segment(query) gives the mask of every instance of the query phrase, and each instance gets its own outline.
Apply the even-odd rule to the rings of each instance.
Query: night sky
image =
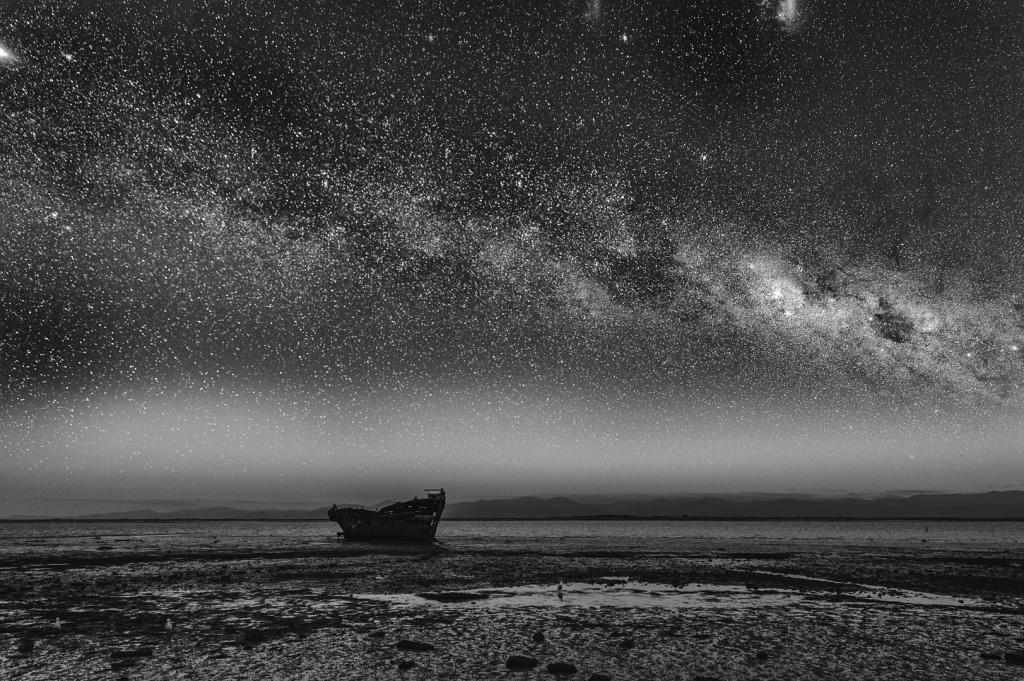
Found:
[[[374,501],[443,485],[454,498],[584,492],[981,490],[1024,487],[1024,6],[1017,0],[972,2],[766,0],[303,2],[222,0],[106,2],[12,1],[0,13],[0,505],[0,514],[66,508],[69,500]]]

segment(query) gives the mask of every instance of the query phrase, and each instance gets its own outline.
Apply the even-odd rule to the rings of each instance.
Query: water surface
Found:
[[[1014,547],[1024,543],[1024,521],[738,520],[717,521],[701,520],[496,520],[492,521],[443,521],[438,532],[439,545],[450,550],[553,551],[620,551],[643,553],[682,553],[728,551],[781,551],[851,547],[888,549],[904,547],[957,550],[991,550]],[[179,521],[171,522],[0,522],[0,557],[14,564],[21,558],[36,560],[86,552],[98,557],[106,553],[197,553],[311,551],[336,551],[339,543],[337,526],[330,522],[212,521]],[[366,547],[365,543],[347,546]]]

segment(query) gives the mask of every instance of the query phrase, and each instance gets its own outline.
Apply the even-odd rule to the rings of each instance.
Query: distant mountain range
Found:
[[[312,510],[286,509],[245,510],[229,507],[204,507],[165,511],[156,511],[147,509],[53,517],[45,516],[30,516],[18,515],[6,517],[2,520],[55,520],[60,519],[98,521],[123,521],[127,520],[146,521],[191,520],[326,520],[327,507]]]
[[[646,498],[584,497],[585,501],[562,496],[550,498],[525,497],[450,503],[445,512],[445,519],[519,519],[613,517],[656,518],[895,518],[1024,519],[1024,491],[1000,491],[975,494],[919,494],[873,498],[752,495],[748,497],[699,496]],[[304,510],[241,510],[229,507],[210,507],[167,511],[139,510],[74,516],[67,519],[120,521],[125,520],[326,520],[327,507]],[[56,518],[13,516],[6,520],[43,520]]]
[[[1024,490],[974,494],[921,494],[875,498],[842,497],[838,498],[794,497],[761,498],[687,497],[668,497],[640,500],[607,501],[599,503],[577,501],[567,497],[543,499],[530,497],[457,503],[450,506],[446,513],[449,518],[493,518],[576,517],[589,516],[756,518],[1024,518]]]

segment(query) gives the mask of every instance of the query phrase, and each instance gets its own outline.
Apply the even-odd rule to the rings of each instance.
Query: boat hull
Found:
[[[430,542],[434,540],[445,502],[443,492],[431,494],[425,499],[416,499],[404,502],[398,502],[378,511],[355,507],[332,507],[328,513],[328,517],[339,524],[346,540],[353,541],[397,541]]]

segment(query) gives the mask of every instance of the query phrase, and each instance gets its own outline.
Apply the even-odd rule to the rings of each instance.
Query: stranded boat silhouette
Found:
[[[437,490],[426,490],[428,496],[422,499],[417,497],[411,500],[393,503],[376,511],[358,506],[339,507],[335,505],[328,510],[328,518],[339,524],[346,540],[391,540],[432,542],[445,505],[445,489]]]

